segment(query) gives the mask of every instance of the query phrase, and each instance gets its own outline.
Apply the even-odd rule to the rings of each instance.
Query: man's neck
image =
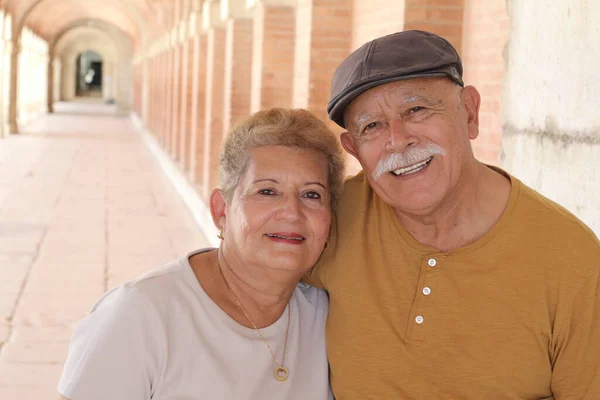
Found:
[[[471,244],[489,232],[502,216],[510,196],[510,181],[502,175],[481,163],[477,162],[469,177],[462,182],[439,207],[424,214],[417,215],[395,210],[395,214],[406,230],[421,244],[435,248],[444,253]]]

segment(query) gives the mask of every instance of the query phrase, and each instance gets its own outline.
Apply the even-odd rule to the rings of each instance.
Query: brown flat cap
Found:
[[[330,119],[345,129],[343,118],[345,107],[359,95],[372,88],[387,83],[402,80],[425,77],[440,77],[447,76],[458,84],[464,86],[462,79],[463,68],[460,58],[456,50],[446,39],[429,32],[414,30],[409,30],[395,33],[375,39],[363,45],[348,56],[336,70],[332,82],[330,98],[327,109]]]

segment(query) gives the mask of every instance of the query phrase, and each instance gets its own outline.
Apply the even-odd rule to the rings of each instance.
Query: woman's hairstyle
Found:
[[[226,202],[230,202],[241,177],[246,171],[249,159],[249,150],[263,146],[278,145],[301,149],[310,149],[318,151],[327,159],[329,167],[328,179],[331,195],[331,205],[333,209],[341,194],[344,175],[344,162],[342,150],[336,135],[320,120],[307,110],[297,109],[271,108],[254,114],[249,117],[231,131],[225,140],[223,149],[220,156],[220,176],[223,194]]]

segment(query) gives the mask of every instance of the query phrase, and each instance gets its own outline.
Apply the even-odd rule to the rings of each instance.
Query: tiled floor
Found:
[[[128,119],[114,115],[113,107],[89,103],[59,104],[55,114],[43,117],[23,129],[24,134],[0,140],[0,399],[13,400],[58,399],[55,388],[66,355],[72,328],[105,290],[196,248],[209,245]]]

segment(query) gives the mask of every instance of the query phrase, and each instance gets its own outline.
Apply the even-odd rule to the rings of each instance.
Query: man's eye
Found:
[[[319,193],[312,191],[305,193],[304,197],[311,199],[320,199],[321,197],[321,195]]]
[[[275,192],[271,189],[260,189],[258,193],[262,195],[270,196],[275,194]]]
[[[409,113],[416,113],[425,110],[425,107],[417,106],[416,106],[409,109]]]
[[[371,123],[370,123],[364,127],[363,132],[365,132],[369,130],[373,129],[377,126],[377,122],[373,122]]]

